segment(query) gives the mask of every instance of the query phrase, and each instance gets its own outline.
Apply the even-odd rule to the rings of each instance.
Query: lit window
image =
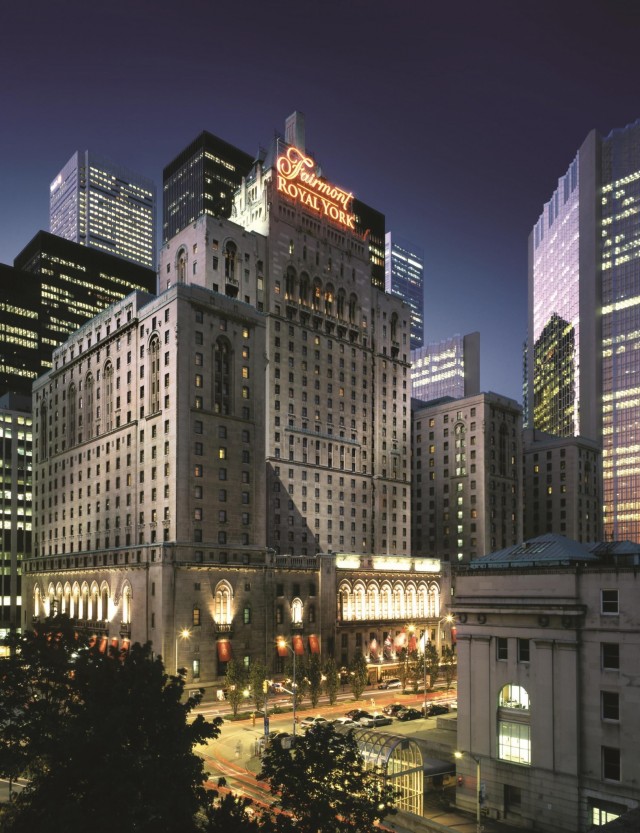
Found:
[[[498,756],[501,760],[530,765],[531,761],[531,749],[530,726],[527,724],[504,721],[499,721],[498,738]]]

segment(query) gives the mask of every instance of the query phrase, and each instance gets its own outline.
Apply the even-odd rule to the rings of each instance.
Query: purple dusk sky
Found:
[[[531,229],[590,128],[607,133],[640,118],[639,7],[635,0],[539,0],[535,3],[494,0],[439,3],[428,0],[325,0],[321,2],[197,0],[25,1],[3,5],[0,24],[0,262],[9,263],[39,229],[48,229],[48,185],[75,150],[88,148],[155,179],[160,195],[162,168],[204,128],[252,153],[284,127],[284,117],[297,108],[306,114],[307,148],[315,155],[327,177],[386,214],[388,228],[422,246],[425,258],[426,339],[430,341],[476,330],[481,332],[482,388],[521,399],[521,345],[526,333],[527,238]]]

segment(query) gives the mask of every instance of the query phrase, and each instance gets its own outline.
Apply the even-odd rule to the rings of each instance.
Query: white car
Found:
[[[398,678],[389,678],[384,680],[378,685],[378,689],[384,690],[391,689],[398,689],[402,688],[402,681]]]
[[[360,724],[350,718],[346,717],[339,717],[330,722],[337,727],[341,726],[350,727],[358,727]]]
[[[321,716],[317,716],[315,717],[308,717],[304,718],[301,722],[301,726],[304,728],[309,728],[315,725],[322,724],[328,724],[329,722],[327,719]]]

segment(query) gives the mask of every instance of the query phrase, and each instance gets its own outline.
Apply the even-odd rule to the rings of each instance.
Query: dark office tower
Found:
[[[204,130],[195,140],[163,169],[163,242],[167,241],[203,214],[226,218],[230,217],[234,192],[251,169],[254,161],[250,155]]]
[[[1,290],[0,311],[0,394],[11,392],[29,395],[33,381],[40,373],[43,366],[42,361],[46,354],[42,349],[38,335],[39,301],[39,289],[24,278],[20,271],[8,265],[0,264],[0,282]]]
[[[51,366],[50,360],[53,350],[77,329],[102,310],[134,291],[139,290],[155,294],[156,276],[153,271],[115,256],[107,254],[41,231],[27,245],[14,260],[14,266],[24,273],[22,282],[15,280],[5,297],[10,299],[14,292],[23,292],[25,287],[32,304],[31,308],[38,311],[37,322],[31,321],[31,330],[38,338],[41,364],[38,375]]]
[[[375,287],[384,291],[385,287],[385,215],[354,197],[353,202],[353,212],[355,216],[355,229],[358,234],[362,235],[369,247],[369,258],[371,269],[371,277],[372,283]]]
[[[153,181],[90,151],[75,153],[50,185],[50,232],[68,240],[115,255],[148,268],[155,267],[156,189]]]
[[[422,248],[388,231],[385,237],[385,290],[401,297],[411,307],[411,349],[415,350],[423,346],[424,340],[424,289],[423,282],[424,260]]]

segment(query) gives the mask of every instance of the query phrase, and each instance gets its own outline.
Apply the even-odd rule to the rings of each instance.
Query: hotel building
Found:
[[[77,151],[50,184],[50,233],[71,241],[112,254],[150,269],[155,268],[155,185],[153,181],[90,151]]]
[[[415,564],[411,557],[409,308],[372,286],[367,244],[356,230],[351,194],[317,175],[314,162],[299,147],[279,143],[256,165],[235,194],[231,220],[203,214],[162,246],[157,299],[137,293],[109,308],[79,330],[55,351],[53,368],[35,384],[37,531],[27,593],[34,615],[61,609],[81,620],[81,626],[104,639],[152,640],[171,668],[180,653],[192,655],[189,680],[210,688],[218,684],[231,655],[278,669],[275,636],[295,637],[295,648],[351,660],[356,649],[369,651],[369,634],[437,620],[440,588],[435,562]],[[338,640],[339,569],[372,574],[382,601],[366,631],[359,602],[345,615],[347,641]],[[412,603],[388,602],[403,587],[411,594]],[[187,643],[176,636],[187,626],[193,635]],[[377,555],[387,559],[384,581]],[[394,661],[395,651],[375,665]],[[355,582],[347,592],[360,594]]]
[[[456,563],[467,562],[501,547],[516,543],[522,538],[521,408],[515,401],[492,393],[484,393],[459,400],[448,398],[426,404],[414,400],[412,419],[413,476],[412,507],[412,540],[414,553]]]
[[[402,298],[411,308],[411,351],[422,347],[424,340],[424,287],[423,283],[424,263],[423,250],[419,247],[388,231],[385,237],[385,288],[386,292],[395,294]]]
[[[458,747],[463,755],[457,763],[457,805],[475,813],[480,798],[482,813],[517,827],[549,831],[586,831],[624,814],[640,802],[640,761],[638,757],[640,692],[636,670],[640,640],[637,622],[640,549],[630,542],[583,545],[558,535],[542,535],[458,568],[452,609],[456,615],[459,677],[458,688]]]
[[[640,470],[637,464],[637,424],[640,418],[637,378],[640,366],[637,359],[640,328],[640,262],[639,258],[640,222],[637,206],[640,195],[640,121],[602,137],[593,131],[588,135],[534,228],[529,239],[529,323],[527,367],[529,426],[557,436],[583,436],[602,444],[604,534],[608,539],[640,541],[640,515],[638,505]]]
[[[463,336],[457,335],[439,342],[431,343],[411,351],[411,365],[412,397],[425,402],[446,397],[457,399],[469,396],[474,396],[480,393],[480,334],[476,332]]]

